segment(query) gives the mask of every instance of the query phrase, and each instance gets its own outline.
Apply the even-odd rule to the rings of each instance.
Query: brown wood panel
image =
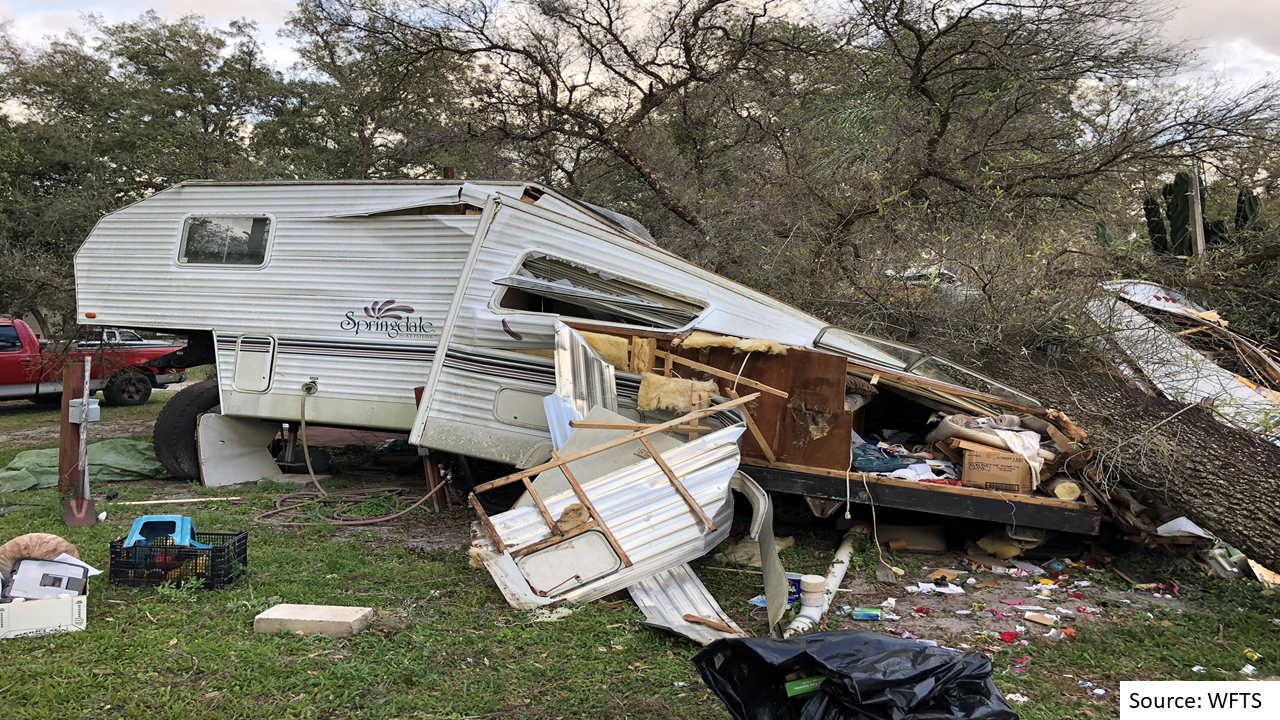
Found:
[[[847,467],[853,415],[844,410],[846,358],[821,352],[792,348],[784,355],[736,352],[730,348],[677,348],[677,354],[736,376],[741,372],[741,376],[788,392],[787,398],[766,394],[748,405],[763,436],[773,450],[778,462],[841,470]],[[767,459],[754,435],[746,434],[740,444],[745,457]],[[732,386],[732,381],[708,376],[686,367],[677,367],[674,372],[682,377],[715,380],[725,389]],[[810,428],[821,427],[816,434]]]

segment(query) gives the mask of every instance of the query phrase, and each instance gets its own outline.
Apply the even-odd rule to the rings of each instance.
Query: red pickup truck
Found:
[[[185,370],[180,368],[157,369],[146,364],[183,348],[177,345],[115,345],[100,343],[70,344],[60,348],[46,346],[23,320],[0,318],[0,400],[29,399],[35,402],[56,402],[62,394],[61,372],[68,359],[91,357],[91,391],[102,390],[105,403],[116,405],[141,405],[148,400],[153,388],[185,380]]]

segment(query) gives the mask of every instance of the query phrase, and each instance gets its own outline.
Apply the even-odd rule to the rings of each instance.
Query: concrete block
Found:
[[[254,620],[254,631],[262,633],[276,633],[282,631],[305,634],[320,633],[332,636],[344,636],[361,632],[370,622],[374,613],[373,608],[363,607],[286,604],[279,604],[259,614]]]

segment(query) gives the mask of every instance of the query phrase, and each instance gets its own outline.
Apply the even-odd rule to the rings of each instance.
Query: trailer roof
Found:
[[[325,180],[289,179],[285,180],[188,180],[173,186],[264,186],[287,185],[379,185],[461,186],[518,187],[537,189],[540,193],[550,193],[607,223],[649,244],[654,244],[654,239],[645,226],[637,220],[629,216],[569,195],[553,187],[533,181],[463,179],[347,179]]]

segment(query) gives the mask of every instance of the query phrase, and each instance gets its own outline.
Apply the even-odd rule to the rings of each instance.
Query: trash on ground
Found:
[[[0,547],[0,639],[39,636],[52,633],[81,631],[86,627],[86,604],[89,578],[98,575],[99,571],[81,560],[75,546],[59,536],[43,533],[32,533],[12,539]]]
[[[760,638],[719,640],[693,658],[699,674],[736,720],[761,718],[831,720],[848,717],[848,707],[858,707],[864,718],[937,717],[964,717],[976,720],[1013,720],[1017,717],[991,681],[992,662],[984,655],[939,648],[917,641],[894,638],[871,632],[827,632],[780,640]],[[792,697],[786,692],[786,682],[818,676],[828,678],[813,693]]]

